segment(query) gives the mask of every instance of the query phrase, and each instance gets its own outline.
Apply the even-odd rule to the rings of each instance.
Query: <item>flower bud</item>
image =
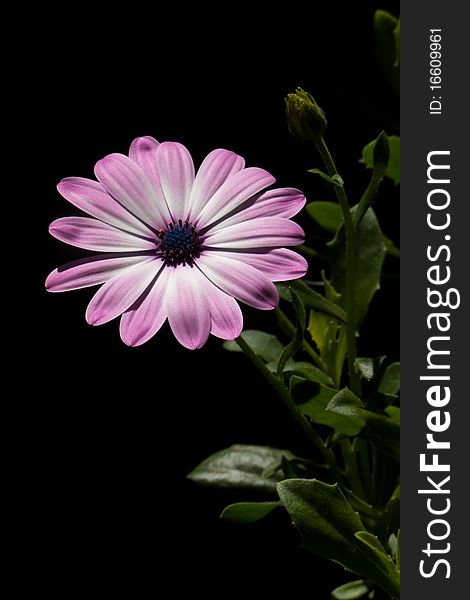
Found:
[[[315,142],[322,137],[327,125],[327,121],[324,112],[318,105],[312,95],[305,91],[301,88],[297,88],[295,93],[290,93],[285,100],[288,124],[290,133],[297,139],[301,141]]]

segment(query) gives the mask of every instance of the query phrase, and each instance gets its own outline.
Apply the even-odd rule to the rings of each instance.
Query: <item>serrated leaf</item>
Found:
[[[221,515],[222,519],[228,522],[245,524],[257,522],[265,517],[273,511],[273,510],[282,504],[278,501],[266,502],[241,502],[228,505],[223,511]]]
[[[400,76],[399,61],[396,60],[399,55],[399,22],[397,18],[391,14],[383,10],[377,10],[374,16],[374,28],[376,52],[376,56],[388,82],[395,91],[399,93]]]
[[[267,362],[278,362],[283,350],[283,344],[273,335],[262,331],[254,330],[247,330],[242,332],[241,336],[255,353]],[[234,352],[242,352],[242,351],[235,341],[226,341],[223,345],[224,349]]]
[[[382,357],[375,357],[371,358],[367,357],[358,357],[355,363],[363,377],[368,381],[370,381],[376,376],[385,357],[381,356]]]
[[[291,479],[279,482],[277,489],[282,502],[292,518],[294,525],[301,535],[305,546],[310,551],[341,563],[346,567],[356,572],[360,571],[360,555],[355,550],[351,543],[354,539],[354,533],[363,529],[362,522],[357,514],[352,508],[337,485],[328,485],[317,480]]]
[[[290,381],[290,391],[294,401],[298,406],[299,411],[310,419],[314,423],[326,425],[350,436],[357,435],[364,425],[364,421],[326,411],[326,408],[331,400],[336,395],[337,390],[293,376]]]
[[[247,489],[268,492],[275,492],[276,484],[282,478],[282,474],[274,472],[270,477],[265,477],[264,472],[276,461],[280,464],[283,456],[292,457],[292,453],[288,451],[265,446],[245,445],[233,445],[210,456],[197,466],[188,476],[190,480],[205,486],[223,488]]]
[[[385,175],[394,181],[395,185],[400,183],[400,137],[395,135],[388,136],[389,152],[389,160]],[[367,144],[363,149],[361,162],[364,163],[367,168],[372,169],[374,168],[374,151],[376,140],[374,140]]]
[[[378,391],[384,394],[396,395],[400,389],[400,364],[398,361],[387,366],[382,376],[378,389]]]
[[[332,202],[316,201],[306,205],[305,209],[307,213],[312,219],[316,221],[318,225],[328,232],[334,234],[343,220],[341,208],[338,204]]]
[[[371,543],[369,538],[357,537],[358,532],[362,534],[364,530],[360,517],[353,509],[337,485],[329,485],[315,479],[289,479],[278,483],[277,488],[280,499],[291,517],[294,525],[302,538],[304,547],[309,551],[340,563],[349,570],[371,579],[396,598],[397,587],[394,581],[384,573],[383,564],[367,546]]]
[[[332,591],[331,596],[332,600],[356,600],[365,596],[371,589],[370,585],[366,581],[362,580],[358,580],[351,582],[347,583],[338,587]]]
[[[366,409],[360,399],[347,388],[344,388],[333,397],[327,406],[325,410],[353,419],[357,422],[362,423],[362,428],[360,432],[360,436],[371,441],[384,452],[399,461],[399,452],[400,426],[386,414],[376,413]]]
[[[357,265],[356,288],[356,324],[360,324],[366,315],[370,302],[380,286],[380,281],[385,252],[385,246],[383,240],[383,235],[373,209],[369,208],[366,212],[357,229],[356,241],[357,245],[356,256]],[[333,241],[328,244],[331,253],[333,278],[332,283],[335,289],[342,294],[341,304],[343,303],[346,283],[346,243],[344,226],[340,226]]]
[[[375,563],[378,570],[382,571],[383,575],[383,583],[387,583],[387,590],[393,598],[398,598],[400,587],[400,575],[392,559],[388,554],[376,536],[367,531],[358,531],[355,535],[358,542],[357,549],[365,555],[371,563]]]

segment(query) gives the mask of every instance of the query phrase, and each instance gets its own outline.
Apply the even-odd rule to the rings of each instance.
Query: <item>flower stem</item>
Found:
[[[345,474],[349,481],[352,490],[361,500],[367,500],[367,496],[365,491],[363,485],[359,472],[355,454],[355,446],[347,439],[340,440],[340,445],[343,457],[345,468]]]
[[[243,352],[278,394],[283,402],[294,418],[322,456],[328,466],[333,477],[342,486],[343,478],[332,450],[328,448],[322,439],[310,425],[306,419],[298,410],[289,392],[281,380],[272,373],[267,368],[265,364],[255,353],[243,338],[240,335],[235,341]]]
[[[333,186],[338,201],[342,210],[346,236],[346,276],[345,305],[347,316],[346,329],[347,351],[348,367],[350,383],[352,391],[359,396],[361,395],[360,385],[358,376],[355,365],[356,355],[356,276],[357,271],[356,266],[356,232],[354,223],[345,190],[335,164],[327,146],[322,137],[317,140],[316,145],[318,151],[324,163],[330,177],[337,176],[338,180]]]

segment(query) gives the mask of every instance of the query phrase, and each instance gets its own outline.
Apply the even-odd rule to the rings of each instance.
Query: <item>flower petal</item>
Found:
[[[197,260],[197,264],[205,275],[216,285],[228,294],[249,305],[259,309],[266,310],[274,308],[279,303],[279,295],[276,288],[266,275],[249,265],[225,256],[221,256],[215,252],[202,254]]]
[[[207,340],[211,329],[211,323],[209,310],[204,291],[203,275],[196,267],[180,266],[176,268],[169,268],[166,304],[169,323],[176,338],[185,348],[194,349],[202,347]]]
[[[274,177],[264,170],[256,167],[249,167],[230,176],[227,179],[208,202],[201,212],[197,221],[198,228],[205,228],[224,216],[228,215],[241,204],[262,190],[275,182]]]
[[[157,166],[161,184],[165,198],[174,220],[182,219],[184,221],[188,215],[190,195],[195,177],[194,166],[190,153],[182,144],[175,142],[164,142],[157,148]]]
[[[264,218],[259,218],[226,227],[221,227],[208,232],[203,241],[204,246],[214,248],[229,248],[233,249],[242,248],[254,248],[288,246],[294,246],[303,243],[304,239],[304,233],[301,227],[297,223],[281,217],[268,217]]]
[[[60,194],[72,204],[78,208],[99,220],[130,232],[145,236],[152,237],[152,232],[143,222],[138,219],[112,197],[100,183],[84,178],[71,177],[63,179],[58,185],[57,188]]]
[[[306,201],[305,197],[299,190],[292,188],[276,188],[278,189],[268,190],[252,198],[238,207],[237,211],[227,218],[220,221],[211,228],[211,231],[253,219],[273,216],[289,218],[298,213],[303,207]]]
[[[89,324],[94,325],[100,325],[109,321],[120,315],[130,307],[144,292],[156,276],[162,265],[162,261],[157,258],[153,257],[147,261],[125,270],[108,281],[96,292],[88,306],[86,312],[86,319]]]
[[[121,252],[151,250],[157,248],[153,241],[136,236],[130,233],[123,231],[94,219],[83,217],[65,217],[56,220],[50,225],[49,230],[50,234],[57,239],[74,246],[94,251],[105,252]]]
[[[205,158],[198,171],[195,179],[190,198],[189,214],[188,218],[190,222],[197,217],[208,201],[227,179],[231,175],[243,169],[245,164],[244,159],[233,152],[222,149],[216,149]]]
[[[234,259],[243,263],[250,265],[263,273],[272,281],[287,281],[303,277],[308,269],[308,263],[302,256],[288,249],[280,248],[258,253],[242,252],[224,252],[219,250],[215,251],[218,256],[222,256]]]
[[[144,254],[138,254],[122,256],[118,256],[111,254],[104,254],[99,256],[92,256],[70,262],[59,267],[50,273],[45,282],[46,289],[51,292],[61,292],[84,288],[104,283],[125,269],[148,259],[148,255]]]
[[[141,167],[135,162],[124,155],[115,153],[106,156],[95,164],[95,175],[109,193],[121,204],[138,218],[156,229],[163,227],[169,222],[170,217],[166,204],[162,198],[158,196],[158,191],[145,174]]]
[[[167,311],[165,305],[165,293],[167,286],[167,280],[169,269],[163,267],[155,280],[133,305],[122,315],[120,323],[120,332],[121,338],[128,346],[138,346],[143,344],[156,334],[167,318]]]
[[[203,279],[204,283],[204,292],[208,305],[211,318],[211,333],[217,337],[227,340],[232,340],[239,336],[243,327],[243,317],[240,307],[235,299],[217,287],[208,279],[204,275]]]
[[[134,139],[129,150],[129,158],[141,166],[142,169],[151,180],[150,174],[154,173],[154,167],[156,163],[156,151],[159,145],[159,142],[151,136],[144,136]],[[146,166],[151,166],[147,173]]]

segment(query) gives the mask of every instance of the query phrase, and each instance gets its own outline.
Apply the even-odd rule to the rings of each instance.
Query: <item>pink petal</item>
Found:
[[[273,249],[266,252],[253,253],[245,252],[225,252],[217,250],[217,256],[222,256],[234,259],[243,263],[250,265],[263,273],[272,281],[287,281],[303,277],[308,269],[308,263],[302,256],[288,249],[282,248],[278,249]]]
[[[73,177],[63,179],[58,185],[57,189],[62,196],[79,209],[104,222],[130,232],[145,236],[151,237],[152,233],[150,229],[113,198],[108,193],[102,185],[95,181],[83,178]]]
[[[272,282],[261,272],[249,265],[225,256],[221,256],[216,252],[206,252],[197,259],[197,264],[206,276],[216,285],[228,294],[249,305],[259,309],[266,310],[274,308],[279,303],[279,296],[276,288]]]
[[[144,136],[134,139],[129,150],[129,158],[141,166],[143,170],[150,179],[149,174],[153,174],[156,157],[156,150],[159,146],[159,142],[151,136]],[[147,172],[146,166],[150,166],[149,172]]]
[[[155,335],[166,320],[167,312],[165,305],[165,292],[167,284],[168,268],[163,267],[155,280],[133,305],[122,315],[120,323],[120,332],[121,338],[128,346],[138,346],[143,344]]]
[[[227,294],[214,285],[210,280],[204,277],[204,292],[208,305],[211,318],[211,333],[220,338],[227,340],[232,340],[239,336],[243,327],[243,318],[241,310],[236,300],[231,296]]]
[[[96,292],[88,306],[86,312],[86,319],[89,324],[94,325],[100,325],[109,321],[120,315],[125,311],[140,297],[156,276],[162,265],[162,261],[156,258],[152,258],[147,261],[125,270],[108,281]]]
[[[154,242],[131,234],[120,230],[94,219],[83,217],[66,217],[55,220],[50,226],[49,229],[50,234],[61,241],[77,247],[100,252],[125,252],[134,251],[153,250],[157,247]]]
[[[281,217],[266,217],[239,223],[226,227],[219,227],[214,230],[210,229],[203,241],[204,246],[215,248],[232,248],[232,249],[272,247],[285,246],[294,246],[303,243],[304,239],[304,233],[301,227],[296,223]]]
[[[104,254],[99,256],[85,258],[73,261],[59,267],[50,273],[46,280],[45,286],[48,291],[53,292],[61,292],[84,288],[104,283],[108,280],[127,268],[148,259],[148,255],[144,254],[139,254],[123,256],[116,256],[112,254]]]
[[[212,197],[201,212],[197,224],[199,228],[206,228],[219,219],[230,214],[234,210],[241,204],[268,186],[274,183],[275,179],[266,171],[262,169],[254,167],[249,167],[230,176],[227,179]]]
[[[190,153],[182,144],[174,142],[164,142],[157,148],[157,166],[161,184],[165,198],[174,220],[182,219],[183,221],[187,218],[189,210],[189,200],[195,176],[194,169],[194,165]]]
[[[221,221],[210,230],[214,230],[218,229],[253,219],[273,216],[290,218],[299,212],[304,206],[306,201],[305,197],[299,190],[292,188],[276,188],[278,189],[268,190],[256,196],[239,206],[236,213]]]
[[[187,348],[194,349],[202,347],[207,340],[210,332],[211,322],[209,310],[204,291],[203,275],[196,267],[180,266],[176,268],[169,268],[166,303],[169,323],[175,336],[180,343]]]
[[[209,200],[231,174],[235,173],[243,169],[245,163],[244,159],[233,152],[222,149],[216,149],[207,156],[201,165],[197,173],[192,190],[190,198],[190,211],[188,217],[190,221],[197,218],[199,214]]]
[[[106,156],[95,164],[95,175],[109,193],[115,199],[138,218],[156,229],[166,226],[171,219],[164,199],[158,195],[158,191],[145,174],[141,167],[135,162],[124,155],[115,153]]]

